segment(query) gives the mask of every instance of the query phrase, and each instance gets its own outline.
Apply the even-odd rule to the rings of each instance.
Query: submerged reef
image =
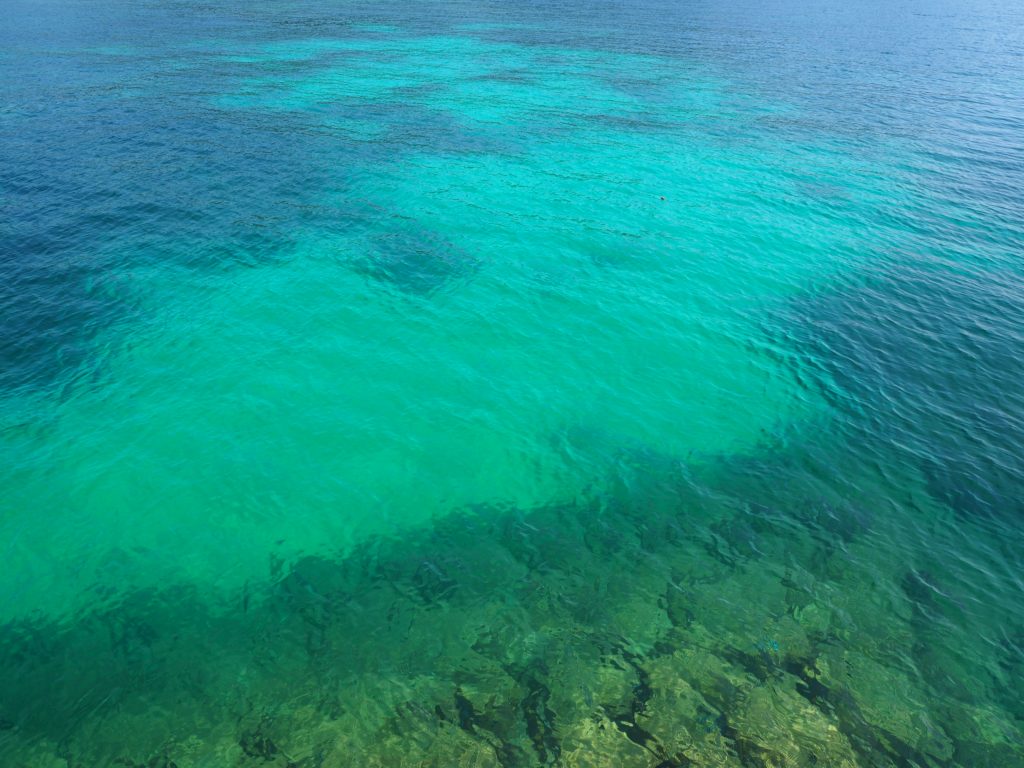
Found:
[[[529,510],[483,507],[461,511],[404,540],[377,539],[344,556],[310,555],[293,562],[274,561],[272,586],[248,589],[228,605],[211,601],[192,588],[175,586],[121,596],[71,622],[26,619],[0,628],[0,659],[6,680],[0,699],[0,759],[4,765],[39,768],[235,766],[239,768],[311,768],[320,766],[681,767],[1023,766],[1020,714],[1012,690],[994,693],[1012,675],[985,669],[976,649],[945,645],[937,625],[964,620],[957,602],[938,579],[878,549],[872,516],[822,499],[800,515],[781,516],[782,492],[735,467],[701,484],[664,467],[594,498]],[[1020,645],[1007,640],[1004,663],[1020,668]]]

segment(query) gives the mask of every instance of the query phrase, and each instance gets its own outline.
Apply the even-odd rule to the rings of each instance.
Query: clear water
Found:
[[[0,764],[18,766],[834,766],[1024,766],[1024,270],[1024,9],[1012,2],[555,3],[237,3],[8,0],[0,37]]]

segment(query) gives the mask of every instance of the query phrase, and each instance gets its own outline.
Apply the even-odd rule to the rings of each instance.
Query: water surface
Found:
[[[1024,607],[1022,510],[1024,422],[1024,15],[1011,2],[687,4],[262,3],[13,2],[0,35],[0,393],[0,552],[0,754],[8,765],[68,766],[1015,766],[1024,765]]]

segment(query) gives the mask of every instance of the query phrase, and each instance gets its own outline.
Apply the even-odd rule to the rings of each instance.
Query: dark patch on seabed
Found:
[[[856,439],[877,445],[903,444],[906,460],[921,465],[933,493],[965,516],[1024,520],[1024,499],[1019,491],[1024,465],[1024,345],[1020,318],[1024,317],[1024,280],[1009,270],[929,268],[924,257],[914,265],[896,265],[854,287],[813,298],[796,310],[806,347],[838,386],[826,390],[842,410],[859,414],[847,422],[860,432]]]
[[[348,200],[339,205],[340,216],[337,229],[353,237],[358,253],[346,262],[354,271],[382,282],[410,295],[428,296],[471,276],[480,266],[479,259],[413,218],[366,201]]]
[[[431,294],[450,281],[473,271],[477,263],[476,259],[439,235],[408,221],[372,234],[370,251],[366,258],[356,263],[357,270],[391,283],[403,291],[414,294]]]
[[[61,246],[42,236],[6,234],[0,246],[0,391],[16,392],[23,388],[44,386],[60,378],[62,374],[78,370],[85,359],[86,329],[93,325],[96,318],[110,312],[116,300],[106,292],[91,293],[85,288],[91,265],[60,258]]]
[[[297,143],[307,148],[303,158],[318,154],[310,149],[317,137],[297,142],[293,137],[254,131],[228,116],[209,114],[202,143],[179,127],[184,121],[160,100],[135,98],[110,96],[97,115],[80,116],[74,100],[59,117],[42,109],[0,130],[0,144],[15,161],[0,169],[0,193],[5,214],[0,222],[0,390],[49,390],[80,370],[91,371],[94,336],[135,311],[141,284],[135,273],[155,265],[177,265],[184,270],[218,270],[277,261],[288,252],[289,233],[280,216],[282,199],[294,206],[303,199],[302,190],[282,186],[276,163],[296,152]],[[114,120],[107,112],[117,115],[102,142],[95,142],[95,121]],[[137,133],[148,132],[165,138],[150,145],[133,141]],[[319,177],[312,167],[303,180],[310,185]]]
[[[474,509],[454,514],[407,541],[375,540],[346,557],[309,556],[288,565],[277,560],[274,587],[247,591],[232,605],[214,605],[186,586],[138,592],[67,622],[25,619],[0,629],[0,757],[4,765],[25,766],[383,766],[758,766],[1024,766],[1019,717],[1008,700],[1002,713],[986,700],[997,681],[959,663],[923,675],[905,660],[930,661],[921,649],[935,644],[933,664],[952,657],[935,636],[935,617],[958,621],[956,601],[935,577],[894,562],[863,563],[879,521],[858,512],[852,496],[845,511],[822,501],[793,516],[781,513],[795,498],[814,499],[813,486],[778,488],[785,462],[807,460],[793,456],[724,463],[699,484],[675,462],[654,460],[617,490],[594,500],[529,510]],[[879,615],[875,570],[892,573],[894,611]],[[1001,662],[1020,669],[1020,643],[1008,637]]]
[[[71,376],[93,370],[94,336],[137,309],[138,269],[176,264],[186,271],[216,271],[274,263],[291,256],[295,214],[301,211],[307,225],[328,230],[338,226],[338,217],[355,216],[340,227],[361,226],[363,210],[340,211],[312,204],[308,192],[336,182],[338,165],[389,163],[408,152],[473,153],[512,150],[511,145],[466,129],[451,118],[411,100],[369,104],[344,99],[312,117],[276,112],[270,130],[245,111],[211,108],[204,92],[192,92],[194,72],[173,66],[173,57],[114,59],[77,52],[77,66],[65,82],[44,84],[61,97],[43,101],[25,85],[11,94],[29,105],[0,126],[0,187],[5,217],[0,223],[0,390],[50,390]],[[476,260],[428,230],[404,222],[377,234],[359,267],[409,293],[432,293],[452,278],[473,271]],[[337,115],[383,127],[385,134],[372,141],[339,141],[329,121]],[[183,90],[178,99],[167,99],[163,91],[176,83]],[[221,75],[233,82],[243,73],[227,66]],[[44,57],[32,73],[46,72]],[[282,166],[295,172],[282,176]]]
[[[359,156],[366,161],[383,164],[394,163],[399,156],[417,152],[426,152],[439,155],[510,154],[518,147],[508,136],[489,135],[471,129],[450,115],[428,105],[417,103],[417,99],[427,96],[442,88],[438,83],[397,88],[392,94],[397,100],[368,102],[364,99],[338,98],[322,108],[319,114],[328,128],[333,128],[332,119],[343,118],[342,130],[349,121],[362,122],[373,127],[379,133],[370,141],[356,142]]]

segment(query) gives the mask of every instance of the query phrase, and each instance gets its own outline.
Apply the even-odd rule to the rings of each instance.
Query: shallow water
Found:
[[[0,31],[0,361],[0,535],[0,756],[4,765],[29,766],[1012,766],[1024,765],[1024,530],[1024,329],[1024,14],[1014,3],[704,4],[299,4],[14,2]]]

